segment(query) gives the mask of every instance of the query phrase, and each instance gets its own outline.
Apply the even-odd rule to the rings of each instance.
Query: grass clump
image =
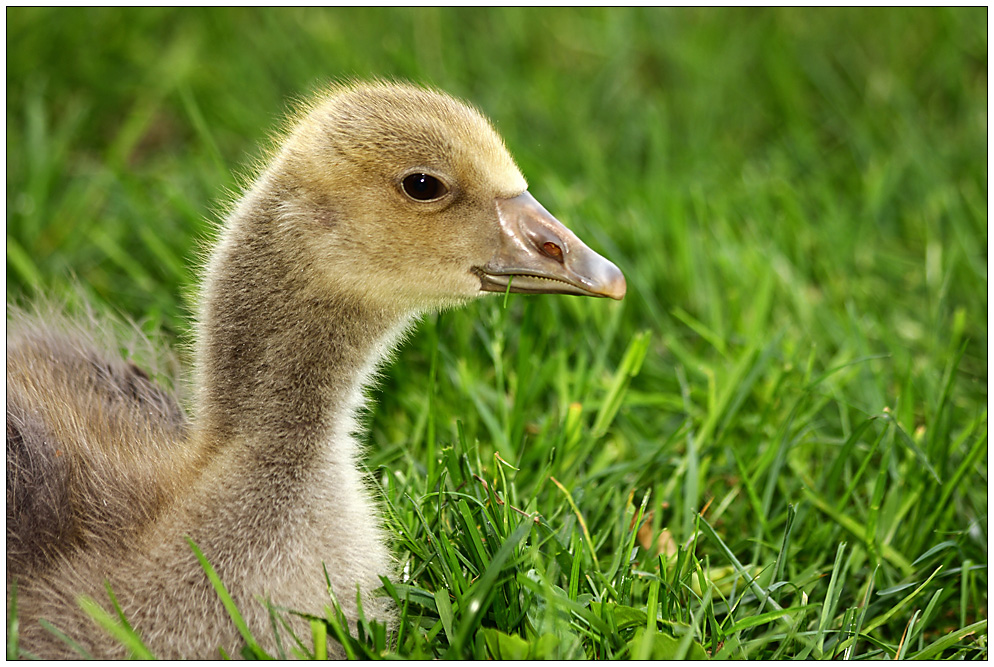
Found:
[[[91,300],[186,341],[195,250],[209,234],[217,193],[238,188],[234,168],[247,166],[288,101],[332,78],[382,76],[432,83],[476,103],[497,122],[539,200],[625,271],[630,291],[624,303],[514,295],[428,318],[385,375],[370,421],[369,467],[380,488],[402,575],[384,586],[401,611],[395,634],[369,623],[349,638],[333,608],[300,643],[313,658],[341,639],[355,657],[476,658],[987,658],[987,40],[983,8],[854,10],[344,9],[12,9],[7,12],[7,298],[70,292],[73,275]],[[8,613],[8,657],[18,655],[16,613]]]

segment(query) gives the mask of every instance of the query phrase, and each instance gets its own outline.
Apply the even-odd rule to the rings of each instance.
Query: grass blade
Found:
[[[192,539],[186,537],[187,541],[217,594],[250,651],[257,657],[266,657],[265,653],[257,643],[224,584],[212,566]]]
[[[964,638],[975,633],[981,633],[987,630],[988,621],[984,619],[958,630],[951,632],[930,644],[922,650],[908,657],[911,660],[933,660],[942,655],[942,652],[953,646]]]

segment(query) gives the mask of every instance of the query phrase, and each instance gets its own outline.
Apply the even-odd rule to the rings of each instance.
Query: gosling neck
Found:
[[[209,262],[202,301],[198,336],[198,427],[209,450],[247,444],[258,456],[285,465],[294,461],[307,462],[308,455],[330,442],[351,442],[348,436],[356,427],[354,416],[363,402],[363,389],[379,364],[388,356],[414,315],[364,300],[360,294],[334,291],[315,277],[314,262],[298,226],[286,218],[286,207],[277,206],[277,197],[251,193],[230,218]]]

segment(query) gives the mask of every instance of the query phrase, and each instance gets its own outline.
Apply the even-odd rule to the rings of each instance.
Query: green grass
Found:
[[[622,303],[564,297],[498,297],[426,319],[384,375],[370,418],[368,465],[383,491],[386,516],[405,575],[388,586],[403,613],[395,635],[369,625],[347,643],[350,654],[416,657],[670,657],[771,658],[987,658],[987,9],[773,10],[45,10],[7,9],[7,299],[68,292],[77,281],[93,303],[125,313],[180,343],[186,340],[195,261],[223,192],[234,190],[289,102],[332,78],[382,76],[432,83],[479,105],[496,122],[541,202],[626,272],[630,292]],[[301,642],[310,656],[344,634],[331,610]]]

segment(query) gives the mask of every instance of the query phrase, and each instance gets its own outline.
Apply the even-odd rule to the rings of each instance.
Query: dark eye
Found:
[[[421,173],[408,175],[402,182],[405,193],[413,199],[420,201],[427,201],[437,199],[444,195],[448,190],[444,184],[438,179],[430,175]]]

